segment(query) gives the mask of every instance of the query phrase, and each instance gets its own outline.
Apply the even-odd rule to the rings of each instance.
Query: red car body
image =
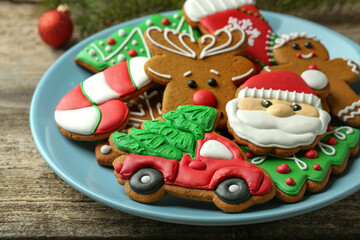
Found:
[[[229,178],[241,178],[245,180],[249,188],[251,195],[263,195],[270,192],[272,184],[268,177],[264,175],[260,168],[246,161],[242,153],[236,145],[228,139],[212,133],[206,133],[204,140],[197,140],[196,155],[193,160],[189,155],[184,153],[180,161],[166,159],[158,157],[132,154],[128,155],[124,161],[117,169],[120,178],[124,180],[129,180],[134,173],[139,170],[145,168],[153,168],[159,170],[163,175],[165,184],[180,186],[188,188],[214,190],[218,185],[222,181]]]

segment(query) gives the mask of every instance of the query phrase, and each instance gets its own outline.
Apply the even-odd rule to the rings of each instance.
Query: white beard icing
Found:
[[[241,110],[237,109],[237,106],[239,99],[233,99],[227,103],[226,109],[228,120],[230,126],[237,136],[261,147],[275,147],[287,149],[294,148],[300,146],[306,146],[311,144],[317,136],[325,133],[331,116],[326,112],[318,108],[319,114],[319,118],[315,117],[309,117],[301,115],[295,115],[284,118],[276,117],[262,110]]]

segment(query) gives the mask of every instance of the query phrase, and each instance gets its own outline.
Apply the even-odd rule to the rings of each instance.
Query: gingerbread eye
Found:
[[[305,42],[305,47],[308,48],[313,48],[313,44],[312,46],[311,42]]]
[[[293,110],[294,111],[298,111],[302,109],[303,108],[299,105],[295,103],[294,102],[291,106],[291,107]]]
[[[217,85],[217,81],[215,79],[211,78],[208,80],[208,85],[214,87]]]
[[[299,44],[295,43],[293,45],[292,43],[292,48],[296,50],[299,50],[300,48]]]
[[[196,88],[197,86],[196,82],[193,80],[189,80],[188,83],[188,87],[192,88]]]
[[[272,102],[267,100],[265,100],[262,102],[262,106],[266,108],[270,107],[272,104]]]

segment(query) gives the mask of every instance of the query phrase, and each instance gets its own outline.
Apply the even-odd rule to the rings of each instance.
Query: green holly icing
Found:
[[[283,192],[289,195],[294,195],[298,194],[301,188],[306,181],[309,180],[316,182],[321,182],[325,177],[331,165],[340,166],[343,162],[350,149],[355,147],[359,140],[359,130],[354,128],[346,127],[335,127],[330,131],[328,131],[326,137],[321,140],[314,149],[318,153],[318,157],[314,159],[305,158],[305,152],[300,152],[293,156],[285,158],[280,158],[273,156],[265,155],[263,156],[255,155],[247,160],[266,170],[270,174],[273,181],[277,187]],[[287,173],[281,173],[277,172],[277,167],[282,164],[287,164],[291,171]],[[337,144],[333,145],[328,145],[327,140],[332,137],[337,140]],[[287,185],[286,180],[291,177],[295,183],[294,185]],[[245,147],[241,147],[245,153],[250,151]],[[316,168],[316,164],[320,165],[320,168]]]
[[[137,26],[125,27],[119,29],[105,39],[99,39],[94,41],[88,45],[81,51],[77,54],[76,59],[86,63],[98,70],[101,71],[118,63],[132,58],[133,57],[128,55],[130,50],[136,50],[136,56],[151,57],[149,50],[145,43],[143,36],[144,33],[149,27],[156,26],[162,29],[167,28],[172,29],[178,32],[186,32],[194,36],[196,40],[202,35],[199,31],[189,26],[185,21],[181,11],[171,16],[165,18],[170,20],[170,25],[164,25],[160,22],[166,17],[158,14],[152,16]],[[108,44],[109,39],[115,40],[115,44]]]
[[[194,158],[196,154],[196,141],[205,137],[205,132],[211,131],[215,123],[217,115],[217,111],[212,108],[204,106],[196,106],[190,105],[188,106],[181,106],[176,110],[167,113],[163,115],[164,121],[158,121],[156,120],[144,122],[144,129],[138,129],[132,128],[128,134],[116,132],[112,135],[112,139],[116,147],[122,151],[134,154],[154,156],[169,159],[180,160],[185,152]]]

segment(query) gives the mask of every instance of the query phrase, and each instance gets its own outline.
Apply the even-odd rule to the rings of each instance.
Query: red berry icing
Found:
[[[286,179],[286,184],[290,186],[296,185],[295,184],[295,182],[293,178],[290,177]]]
[[[286,164],[280,164],[276,169],[277,172],[281,174],[285,174],[290,172],[290,167]]]
[[[308,69],[311,70],[318,70],[318,69],[317,65],[313,64],[311,65],[309,65]]]
[[[327,144],[332,145],[336,145],[337,144],[337,140],[333,137],[330,137],[326,142]]]
[[[333,130],[332,126],[328,125],[327,132],[328,130],[328,132]]]
[[[114,170],[118,173],[121,171],[123,164],[121,163],[117,163],[114,168]]]
[[[137,54],[136,50],[132,49],[128,51],[128,55],[131,57],[133,57],[137,56]]]
[[[110,38],[107,40],[107,44],[112,45],[116,44],[116,40],[114,38]]]
[[[246,154],[245,154],[248,159],[251,158],[253,158],[253,153],[251,152],[246,152]]]
[[[320,165],[319,164],[315,164],[313,167],[314,170],[319,171],[322,169]]]
[[[164,25],[170,25],[170,20],[168,18],[164,18],[161,20],[161,24]]]
[[[318,157],[318,152],[315,150],[310,150],[305,153],[305,157],[309,159],[314,159]]]
[[[211,92],[207,90],[200,90],[196,92],[195,93],[193,96],[193,104],[196,105],[202,105],[211,107],[215,107],[215,106],[217,102],[215,95]]]
[[[296,56],[298,58],[302,58],[301,53],[297,53]]]

